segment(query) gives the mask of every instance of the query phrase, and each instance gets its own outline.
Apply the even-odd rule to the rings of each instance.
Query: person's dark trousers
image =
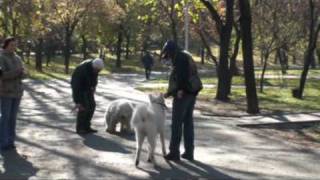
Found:
[[[145,71],[146,79],[150,79],[151,72],[151,68],[145,68]]]
[[[77,121],[76,130],[77,132],[82,131],[86,131],[90,129],[91,124],[91,120],[93,116],[95,109],[96,103],[95,105],[94,94],[91,92],[85,92],[87,93],[83,93],[83,97],[84,101],[82,105],[83,105],[85,109],[83,111],[79,111],[77,115]]]
[[[190,155],[193,155],[194,147],[194,133],[193,116],[193,112],[196,99],[196,96],[187,94],[180,98],[175,97],[173,100],[172,124],[171,131],[171,139],[169,148],[171,154],[179,156],[180,154],[180,150],[179,150],[182,133],[183,130],[185,152]]]
[[[14,147],[14,143],[16,135],[16,121],[20,103],[21,99],[22,98],[13,98],[1,97],[0,100],[1,113],[0,124],[0,143],[1,149],[5,148]]]

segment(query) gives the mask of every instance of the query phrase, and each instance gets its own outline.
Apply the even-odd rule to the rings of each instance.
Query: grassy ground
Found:
[[[260,109],[261,108],[263,112],[301,112],[320,112],[320,85],[319,80],[309,80],[306,85],[305,89],[304,98],[303,100],[297,99],[292,97],[291,92],[292,88],[286,87],[276,87],[266,88],[263,93],[258,93]],[[230,97],[231,101],[227,103],[219,102],[215,102],[215,105],[219,105],[224,106],[225,109],[235,110],[246,111],[246,100],[245,89],[241,87],[235,87],[232,89],[232,93]],[[203,101],[209,101],[213,102],[216,92],[216,88],[206,88],[201,91],[199,95],[199,99]],[[150,92],[165,92],[167,88],[149,88],[139,87],[138,89],[143,91]],[[293,85],[297,85],[298,80],[288,80],[288,84],[293,87]],[[210,111],[215,113],[215,107],[207,107],[206,110]]]
[[[294,85],[297,81],[295,79],[299,78],[301,74],[301,70],[288,70],[288,71],[287,75],[291,76],[297,76],[294,78],[287,79],[283,76],[279,70],[267,70],[265,75],[272,75],[273,77],[272,79],[265,77],[265,83],[266,85],[279,86],[281,85],[286,86],[286,84],[290,86],[290,85]],[[211,72],[212,73],[207,73],[201,74],[201,78],[204,84],[215,84],[217,83],[217,79],[215,74]],[[311,69],[308,74],[308,77],[312,79],[320,77],[320,69]],[[244,83],[244,77],[242,76],[234,76],[233,79],[233,85],[243,85]],[[166,77],[154,79],[150,82],[157,83],[166,83],[168,82],[167,78]],[[256,80],[258,85],[260,83],[260,79],[261,71],[256,69],[255,74]]]
[[[83,59],[78,56],[75,55],[70,58],[69,74],[65,74],[64,71],[65,72],[64,60],[62,56],[57,56],[53,59],[49,65],[50,66],[46,66],[45,61],[43,64],[43,71],[41,72],[36,71],[34,67],[35,67],[35,62],[33,56],[30,60],[30,63],[25,65],[28,70],[28,71],[30,78],[34,79],[45,80],[57,78],[61,78],[64,79],[68,78],[73,71],[74,69],[82,60]],[[100,73],[103,75],[108,75],[112,73],[144,73],[144,69],[140,61],[138,56],[132,56],[127,60],[122,60],[122,68],[118,68],[115,66],[116,62],[115,57],[110,55],[107,55],[105,62],[105,69]],[[156,60],[155,61],[155,65],[154,70],[155,70],[159,71],[164,70],[160,63]]]
[[[280,76],[279,78],[267,79],[265,81],[265,86],[270,87],[265,89],[264,93],[259,93],[260,106],[262,110],[276,112],[280,110],[287,112],[312,112],[320,110],[320,85],[319,80],[314,79],[310,79],[307,81],[304,100],[295,99],[291,97],[291,89],[298,86],[300,80],[296,79],[286,79]],[[59,78],[58,79],[68,79],[73,70],[82,60],[82,59],[76,56],[72,56],[70,63],[70,74],[65,74],[64,72],[63,57],[57,56],[47,68],[44,63],[43,72],[38,72],[34,70],[34,60],[29,61],[32,63],[26,65],[31,78],[43,80]],[[115,67],[115,60],[114,56],[108,55],[106,59],[106,66],[102,73],[104,75],[108,75],[112,73],[143,73],[144,71],[138,56],[133,56],[126,60],[122,61],[122,68],[120,69]],[[231,101],[228,103],[214,102],[215,104],[214,108],[219,105],[224,107],[229,105],[231,110],[234,109],[244,111],[246,110],[245,93],[244,88],[237,87],[232,89]],[[214,89],[204,89],[200,94],[199,98],[204,101],[213,101],[216,91],[215,87]],[[206,84],[217,84],[217,78],[211,73],[202,75],[202,81]],[[233,85],[237,85],[242,86],[244,83],[244,78],[239,76],[233,78]],[[144,91],[159,91],[164,92],[166,88],[143,88],[137,88]],[[155,64],[155,70],[160,71],[166,70],[156,59]],[[150,81],[152,83],[167,83],[167,79],[163,78]],[[310,75],[320,76],[320,69],[316,70],[310,70]],[[302,71],[296,70],[288,70],[289,75],[297,75]],[[268,70],[266,74],[272,74],[274,75],[279,74],[280,70]],[[207,64],[201,68],[207,68],[213,64]],[[259,69],[255,73],[260,74]],[[257,77],[257,85],[260,83]],[[206,108],[210,111],[210,108]]]

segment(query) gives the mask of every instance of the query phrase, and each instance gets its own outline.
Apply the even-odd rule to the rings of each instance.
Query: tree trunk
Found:
[[[87,39],[85,35],[81,35],[82,43],[82,48],[83,60],[90,58],[89,57],[87,50],[88,42],[87,44]]]
[[[233,75],[234,76],[240,75],[240,74],[239,70],[236,64],[236,59],[238,55],[240,44],[241,39],[240,32],[239,30],[235,30],[237,31],[236,36],[236,40],[234,46],[234,50],[233,54],[230,59],[230,63],[231,79]],[[231,81],[232,83],[232,80]]]
[[[316,69],[316,60],[315,53],[313,53],[311,57],[311,69]]]
[[[233,19],[233,5],[234,1],[232,0],[228,0],[226,1],[227,5],[226,24],[222,26],[222,30],[220,36],[220,56],[218,70],[218,87],[216,97],[216,99],[223,101],[225,101],[230,100],[228,96],[230,91],[231,85],[230,78],[229,59],[228,61],[229,55],[229,49],[231,36]]]
[[[43,38],[39,38],[37,43],[36,50],[35,65],[36,70],[40,72],[42,72],[42,59],[43,55],[42,57],[43,49]]]
[[[241,17],[240,18],[241,35],[242,39],[242,46],[244,65],[244,72],[246,89],[247,105],[247,112],[251,114],[259,113],[259,108],[258,99],[256,91],[256,87],[254,70],[253,57],[252,41],[251,22],[251,14],[250,5],[248,0],[239,0],[239,5]]]
[[[103,46],[101,46],[99,52],[99,58],[101,58],[104,62],[105,60],[105,52],[106,54],[105,49]]]
[[[120,30],[118,31],[118,35],[117,50],[116,54],[117,56],[116,63],[116,67],[119,68],[121,68],[121,58],[122,48],[123,34],[122,29],[122,25],[120,25]]]
[[[260,92],[263,93],[264,82],[264,78],[267,67],[267,65],[269,57],[269,52],[266,52],[262,54],[262,58],[260,59],[263,59],[263,67],[260,80]]]
[[[282,74],[287,74],[288,66],[288,62],[287,51],[283,48],[281,47],[277,49],[276,58],[279,60],[281,68]]]
[[[240,32],[236,27],[236,40],[234,46],[234,50],[232,55],[230,59],[230,70],[229,81],[228,83],[230,87],[228,87],[229,91],[228,92],[229,96],[231,93],[231,88],[233,76],[236,76],[240,74],[239,70],[236,64],[236,60],[239,50],[239,46],[241,38],[240,36]]]
[[[300,81],[300,85],[298,89],[294,89],[292,93],[293,93],[293,97],[301,99],[303,98],[303,93],[307,77],[310,65],[312,62],[312,57],[314,54],[314,53],[316,46],[318,36],[320,29],[320,24],[317,25],[317,18],[314,18],[314,4],[313,0],[309,0],[310,12],[310,16],[311,20],[309,30],[309,41],[307,50],[304,62],[304,66],[303,71],[301,75]]]
[[[200,51],[201,57],[201,64],[204,65],[205,61],[205,50],[204,46],[201,46],[201,51],[200,49],[201,53]]]
[[[204,35],[201,29],[199,31],[199,35],[203,44],[203,45],[205,48],[207,52],[207,53],[212,61],[213,61],[216,66],[217,70],[218,68],[218,64],[217,59],[213,54],[211,50],[210,46],[206,40]]]
[[[298,63],[296,62],[297,60],[296,55],[293,55],[292,58],[292,62],[294,65]]]
[[[320,65],[320,47],[318,47],[316,51],[316,53],[318,61],[319,67]]]
[[[131,37],[130,32],[127,32],[126,35],[126,52],[125,57],[127,61],[129,59],[130,49],[130,41]]]
[[[70,53],[71,47],[71,39],[72,33],[67,29],[69,28],[66,28],[65,41],[64,57],[65,73],[68,74],[69,74],[69,67],[70,61],[71,51]]]
[[[177,27],[176,28],[177,24],[175,18],[175,0],[171,0],[170,13],[169,18],[170,16],[171,24],[170,22],[171,27],[171,31],[173,40],[176,42],[178,42]]]

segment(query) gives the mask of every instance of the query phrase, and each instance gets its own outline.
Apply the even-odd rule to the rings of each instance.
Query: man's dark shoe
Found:
[[[181,157],[190,161],[194,161],[194,157],[193,154],[183,153],[181,156]]]
[[[82,135],[90,133],[86,130],[77,130],[76,133]]]
[[[170,153],[166,155],[163,157],[167,160],[174,161],[180,161],[180,156],[178,154],[174,154]]]
[[[97,133],[98,131],[94,129],[90,128],[86,131],[88,131],[88,133]]]

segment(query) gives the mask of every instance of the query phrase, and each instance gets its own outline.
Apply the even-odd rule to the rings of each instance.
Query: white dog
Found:
[[[116,131],[116,126],[120,121],[121,125],[120,132],[131,132],[130,121],[134,107],[134,104],[130,101],[126,99],[119,99],[113,101],[109,103],[107,109],[106,107],[105,119],[105,123],[106,131],[110,133],[115,133]]]
[[[149,95],[150,102],[147,104],[142,104],[137,106],[134,111],[132,116],[131,125],[134,128],[136,137],[137,147],[135,163],[136,167],[139,165],[139,161],[142,145],[145,137],[147,137],[149,143],[149,147],[148,162],[152,162],[155,166],[154,152],[156,143],[156,138],[159,133],[162,146],[162,152],[164,156],[166,154],[164,138],[165,117],[167,107],[166,107],[164,98],[162,94],[158,95],[159,96],[153,95]]]

